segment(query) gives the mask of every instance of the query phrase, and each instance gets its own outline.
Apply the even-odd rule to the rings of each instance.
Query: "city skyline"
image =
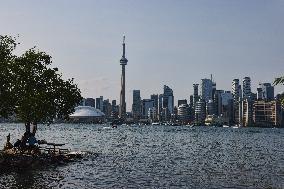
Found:
[[[169,1],[142,2],[134,1],[86,1],[82,2],[76,1],[45,2],[29,1],[24,3],[20,1],[3,2],[0,8],[1,35],[19,35],[20,44],[18,53],[22,53],[22,49],[32,48],[35,43],[39,49],[48,53],[53,57],[54,65],[58,67],[65,77],[74,78],[84,97],[100,97],[119,100],[120,78],[121,36],[127,35],[127,56],[130,62],[127,67],[126,74],[126,102],[127,111],[131,110],[132,90],[140,89],[142,98],[149,98],[151,94],[160,94],[163,90],[163,85],[167,85],[173,89],[176,103],[178,99],[188,99],[193,92],[193,83],[199,83],[202,78],[209,78],[212,73],[218,89],[231,90],[231,81],[236,78],[241,80],[248,75],[251,79],[252,91],[256,92],[259,83],[273,82],[274,78],[283,75],[284,41],[282,35],[284,28],[281,21],[284,16],[284,1],[220,1],[181,1],[177,2]],[[283,92],[283,86],[276,86],[275,93]]]

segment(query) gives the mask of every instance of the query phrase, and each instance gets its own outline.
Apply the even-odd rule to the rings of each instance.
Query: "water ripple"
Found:
[[[0,171],[0,188],[103,188],[284,188],[284,143],[283,139],[284,129],[242,128],[238,129],[211,127],[196,127],[192,128],[183,126],[172,127],[168,126],[149,126],[133,127],[125,126],[114,129],[101,125],[69,124],[58,124],[49,126],[40,125],[37,134],[37,138],[59,143],[66,143],[66,148],[76,151],[82,151],[87,153],[82,160],[59,166],[52,166],[26,170]],[[11,132],[12,143],[23,134],[24,125],[19,124],[0,124],[0,146],[4,145],[6,135]]]

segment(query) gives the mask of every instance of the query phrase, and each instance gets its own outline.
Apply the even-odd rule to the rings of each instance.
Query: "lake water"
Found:
[[[53,166],[28,170],[10,171],[0,171],[0,188],[103,188],[284,188],[284,129],[268,128],[229,128],[207,127],[166,126],[123,126],[113,129],[103,125],[58,124],[49,126],[39,125],[37,139],[45,139],[49,142],[67,143],[65,147],[75,151],[87,151],[88,153],[82,160],[59,166]],[[24,133],[24,124],[0,124],[0,148],[4,145],[7,136],[10,132],[12,143]]]

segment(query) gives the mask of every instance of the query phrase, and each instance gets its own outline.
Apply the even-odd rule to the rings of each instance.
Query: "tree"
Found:
[[[9,36],[1,36],[0,34],[0,114],[1,116],[6,118],[14,112],[16,104],[15,101],[16,99],[14,93],[13,80],[14,82],[14,75],[12,72],[13,61],[15,60],[15,56],[11,53],[15,50],[17,43],[16,45],[15,39]]]
[[[279,85],[280,84],[284,85],[284,76],[276,78],[275,79],[273,84],[275,85]],[[281,103],[284,107],[284,93],[282,93],[281,96]]]
[[[10,79],[5,81],[6,85],[3,87],[3,91],[8,91],[10,96],[5,96],[1,89],[0,99],[9,101],[9,97],[13,98],[13,103],[8,107],[3,107],[3,114],[0,112],[2,116],[11,113],[15,113],[19,119],[25,123],[26,128],[26,132],[30,132],[30,125],[33,124],[50,122],[55,118],[59,118],[66,119],[70,113],[74,111],[75,106],[79,104],[82,99],[80,92],[76,84],[73,83],[73,79],[63,80],[62,75],[58,73],[58,69],[50,67],[52,63],[51,56],[43,52],[38,51],[34,48],[27,50],[22,56],[16,56],[11,54],[12,58],[7,61],[1,57],[1,68],[3,68],[5,72],[1,73],[0,78],[4,78],[8,75]],[[14,48],[10,48],[12,52],[16,47],[15,45]],[[13,40],[9,45],[15,44]],[[7,46],[2,48],[4,49],[11,46]]]

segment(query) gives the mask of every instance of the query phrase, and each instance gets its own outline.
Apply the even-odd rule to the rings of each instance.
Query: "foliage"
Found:
[[[284,85],[284,76],[282,77],[276,78],[273,84],[275,85],[282,84]]]
[[[16,56],[11,53],[16,47],[15,40],[10,37],[5,36],[0,38],[1,43],[0,52],[0,59],[1,69],[0,76],[1,84],[0,98],[2,102],[6,102],[6,105],[1,103],[0,116],[6,116],[12,113],[16,113],[17,116],[28,125],[31,123],[48,122],[52,121],[55,118],[67,118],[69,114],[73,112],[75,107],[82,99],[80,92],[76,84],[73,83],[73,79],[63,80],[62,75],[58,73],[58,69],[49,67],[52,63],[51,56],[43,52],[38,51],[34,48],[27,50],[22,56]]]
[[[14,85],[12,84],[14,80],[14,75],[12,72],[13,60],[14,62],[15,57],[12,53],[16,46],[17,45],[14,39],[14,38],[7,36],[1,36],[0,34],[0,115],[6,118],[14,112],[16,104],[14,92]]]
[[[275,79],[273,84],[275,85],[279,85],[280,84],[284,85],[284,76],[276,78]],[[282,93],[280,97],[281,103],[283,107],[284,105],[284,93]]]

